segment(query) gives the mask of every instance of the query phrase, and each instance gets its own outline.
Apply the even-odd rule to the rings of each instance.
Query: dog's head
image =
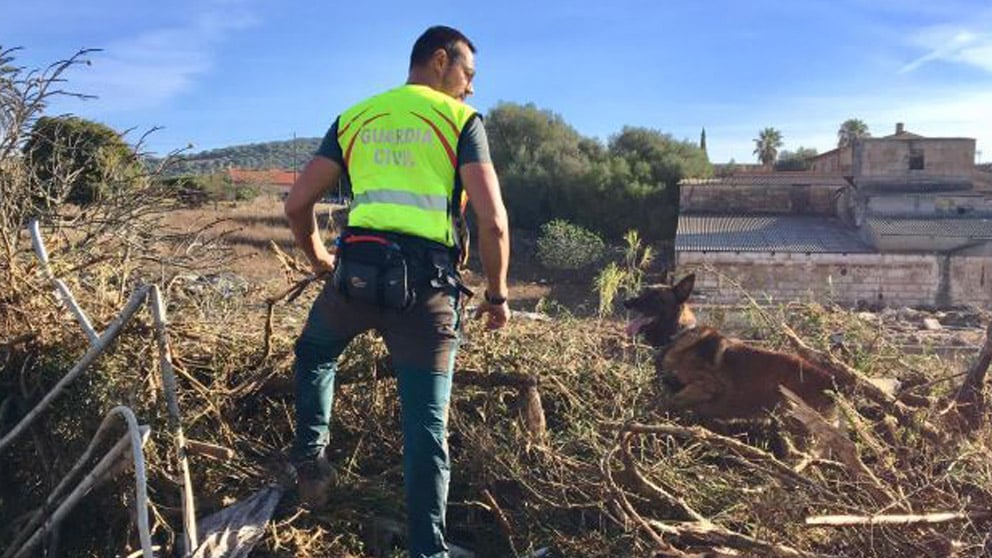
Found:
[[[686,303],[694,287],[695,274],[690,274],[673,286],[665,285],[656,285],[647,287],[637,296],[624,301],[624,307],[635,313],[625,330],[632,338],[640,334],[652,347],[662,347],[668,344],[677,333],[695,323],[695,318]]]

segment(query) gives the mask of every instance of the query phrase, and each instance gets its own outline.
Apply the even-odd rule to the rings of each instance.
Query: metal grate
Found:
[[[703,251],[726,252],[730,251],[767,252],[771,251],[801,253],[872,253],[876,251],[858,237],[855,231],[846,227],[838,219],[788,216],[682,215],[679,219],[679,225],[676,241],[676,251]]]
[[[992,239],[992,219],[981,219],[977,218],[965,219],[955,219],[951,218],[939,219],[905,219],[883,218],[868,218],[865,225],[877,234],[885,236],[919,236],[942,237],[964,237],[976,239]]]

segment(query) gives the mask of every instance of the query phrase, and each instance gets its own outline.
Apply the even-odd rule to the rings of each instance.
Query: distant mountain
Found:
[[[238,145],[192,153],[185,153],[170,160],[164,172],[167,176],[209,174],[231,168],[248,169],[300,169],[312,156],[319,146],[321,138],[314,137],[289,140]],[[161,164],[162,158],[148,158],[148,165],[155,166]]]

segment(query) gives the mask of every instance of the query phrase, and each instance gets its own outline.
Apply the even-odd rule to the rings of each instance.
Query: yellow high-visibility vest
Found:
[[[452,217],[461,211],[462,200],[452,201],[457,169],[457,147],[462,130],[476,111],[467,104],[426,86],[408,84],[367,99],[341,114],[338,125],[338,139],[352,186],[353,202],[349,217],[349,226],[408,234],[428,239],[451,247],[455,245]]]

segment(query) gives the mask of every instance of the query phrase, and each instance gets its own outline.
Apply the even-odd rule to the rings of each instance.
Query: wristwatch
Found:
[[[484,293],[484,298],[487,303],[491,305],[498,306],[503,304],[507,302],[507,297],[491,296],[487,289]]]

